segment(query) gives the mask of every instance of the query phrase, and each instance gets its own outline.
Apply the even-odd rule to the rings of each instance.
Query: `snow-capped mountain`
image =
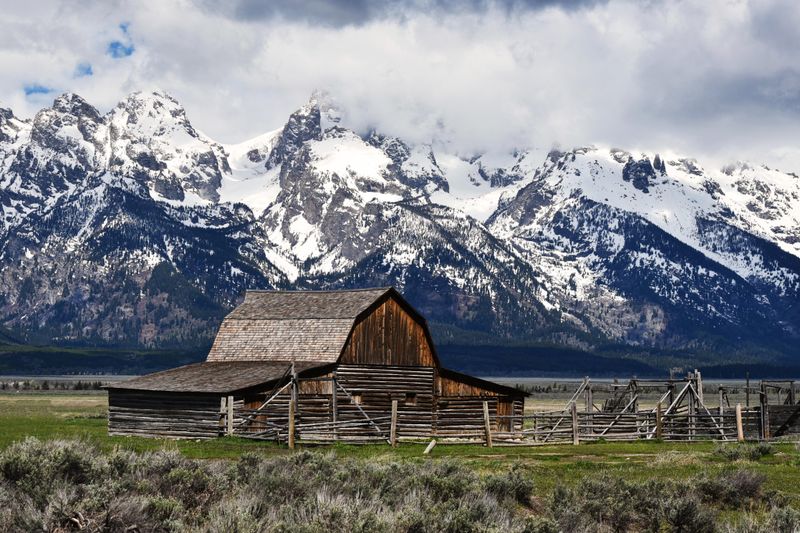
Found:
[[[104,116],[77,95],[66,94],[28,121],[0,108],[0,323],[28,340],[119,343],[149,346],[203,342],[246,288],[328,288],[394,284],[431,319],[439,339],[550,342],[589,348],[604,343],[713,352],[744,350],[760,344],[767,353],[791,353],[800,336],[800,177],[741,162],[716,171],[681,156],[632,153],[598,146],[562,152],[520,148],[497,154],[453,154],[374,131],[360,133],[347,128],[341,111],[327,95],[317,93],[279,128],[237,145],[219,144],[194,128],[178,101],[162,92],[132,94]]]
[[[800,225],[800,179],[763,168],[758,173],[743,165],[706,173],[694,160],[629,155],[621,150],[584,149],[552,154],[514,200],[493,214],[488,224],[495,236],[513,242],[530,263],[536,265],[540,280],[568,309],[579,311],[585,324],[626,342],[690,345],[703,341],[700,331],[744,340],[755,330],[777,336],[797,334],[800,318],[796,307],[800,296],[800,245],[792,235]]]

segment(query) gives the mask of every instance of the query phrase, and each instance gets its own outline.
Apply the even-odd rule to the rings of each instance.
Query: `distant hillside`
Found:
[[[679,373],[701,367],[704,376],[710,378],[743,379],[748,371],[753,379],[768,378],[779,379],[800,378],[800,365],[752,361],[746,362],[721,362],[717,360],[698,361],[689,355],[681,357],[662,355],[655,356],[646,352],[624,354],[614,350],[598,354],[549,346],[440,345],[437,350],[443,364],[449,368],[479,376],[581,378],[588,375],[594,378],[666,377],[672,368]],[[35,375],[94,374],[139,375],[205,360],[208,348],[184,351],[111,349],[105,348],[73,348],[13,345],[0,345],[0,375]]]
[[[135,375],[153,372],[199,361],[205,359],[206,352],[200,350],[188,351],[138,351],[109,349],[73,348],[12,345],[0,345],[0,375],[49,375],[72,374],[102,374]]]

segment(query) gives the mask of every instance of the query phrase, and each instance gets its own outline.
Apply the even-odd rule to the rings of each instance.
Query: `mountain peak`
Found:
[[[308,101],[308,105],[313,106],[320,107],[328,104],[332,102],[332,98],[330,92],[326,90],[322,89],[314,89],[312,92]]]
[[[183,130],[192,137],[198,137],[198,133],[194,129],[187,118],[185,110],[179,101],[163,90],[154,90],[152,91],[140,91],[132,93],[119,102],[117,106],[110,112],[111,125],[119,130],[124,129],[143,137],[160,136],[169,131]]]
[[[66,92],[55,98],[52,109],[61,113],[90,118],[95,121],[101,121],[100,115],[96,108],[94,107],[76,93]]]
[[[333,127],[338,126],[341,121],[343,112],[340,106],[333,96],[327,90],[315,89],[312,93],[306,107],[318,110],[320,117],[320,128],[323,132]]]
[[[158,114],[167,113],[174,117],[180,115],[185,115],[185,110],[178,100],[165,91],[157,89],[150,91],[139,91],[131,93],[120,102],[117,107],[123,107],[131,110],[148,111],[152,114]]]
[[[9,142],[17,138],[18,133],[25,123],[26,122],[17,118],[11,109],[0,107],[0,143],[4,143]]]

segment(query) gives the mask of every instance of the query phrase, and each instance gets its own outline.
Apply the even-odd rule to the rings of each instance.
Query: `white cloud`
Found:
[[[31,83],[77,92],[105,111],[131,91],[161,87],[179,98],[196,127],[223,141],[238,141],[280,126],[315,88],[328,88],[345,107],[349,124],[362,129],[373,127],[414,140],[436,140],[463,152],[531,145],[604,143],[632,149],[671,150],[718,159],[750,159],[780,165],[795,165],[800,120],[800,7],[790,1],[687,0],[678,2],[573,2],[566,9],[549,2],[463,3],[459,9],[446,9],[438,2],[390,2],[385,9],[333,13],[329,4],[311,1],[307,9],[260,10],[246,1],[225,12],[189,2],[79,3],[52,1],[8,6],[0,23],[0,101],[25,117],[52,99],[53,95],[26,97],[22,87]],[[107,52],[109,42],[124,38],[118,25],[129,21],[129,36],[136,50],[129,57],[111,58]],[[75,77],[77,64],[91,63],[93,76]]]

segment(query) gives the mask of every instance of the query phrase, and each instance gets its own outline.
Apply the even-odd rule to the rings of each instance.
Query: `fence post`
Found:
[[[428,455],[433,449],[436,445],[436,441],[437,440],[433,439],[431,441],[423,452],[423,454]]]
[[[737,403],[735,408],[737,436],[737,442],[744,442],[744,437],[742,417],[742,408],[741,403]]]
[[[656,438],[660,440],[663,436],[663,409],[662,404],[660,401],[657,405],[656,416]]]
[[[584,378],[584,383],[586,384],[585,391],[585,408],[586,412],[591,412],[592,400],[592,392],[589,378],[588,376]]]
[[[331,403],[332,411],[333,435],[334,442],[338,440],[338,408],[337,401],[338,385],[336,377],[336,373],[334,370],[332,377],[332,399]]]
[[[487,447],[493,447],[492,439],[490,422],[489,413],[488,401],[484,401],[483,404],[484,421],[485,429],[485,439]]]
[[[225,435],[227,432],[227,425],[226,421],[227,413],[226,402],[227,396],[220,396],[220,403],[219,418],[218,422],[220,435]]]
[[[769,416],[769,404],[766,385],[762,381],[760,388],[760,435],[761,439],[766,441],[770,439]]]
[[[233,409],[234,405],[233,396],[229,395],[227,398],[226,412],[227,410],[226,419],[226,435],[233,435],[233,428],[234,424],[233,415]]]
[[[688,405],[689,440],[691,441],[694,440],[696,419],[695,418],[696,409],[696,405],[700,398],[696,396],[696,391],[693,395],[691,392],[687,395],[689,400]]]
[[[701,372],[696,369],[695,374],[697,390],[698,400],[699,403],[704,403],[704,395],[702,379]]]
[[[390,443],[392,447],[396,447],[397,443],[397,426],[398,404],[398,400],[394,399],[391,405],[391,415],[390,438]]]
[[[579,442],[579,431],[578,420],[577,407],[575,402],[572,402],[571,405],[572,429],[573,437],[573,444],[578,446]]]
[[[291,450],[295,448],[295,401],[293,396],[289,403],[288,416],[288,446]]]
[[[594,435],[593,412],[594,411],[593,404],[593,393],[591,384],[588,377],[586,377],[587,387],[586,391],[587,393],[586,401],[587,423],[587,427],[585,433],[589,435]]]
[[[746,374],[746,407],[750,408],[750,376],[748,371]]]
[[[291,389],[290,397],[288,419],[288,446],[291,450],[295,448],[295,419],[297,407],[298,395],[299,395],[297,377],[294,361],[292,361],[291,368],[291,382],[290,391]]]

